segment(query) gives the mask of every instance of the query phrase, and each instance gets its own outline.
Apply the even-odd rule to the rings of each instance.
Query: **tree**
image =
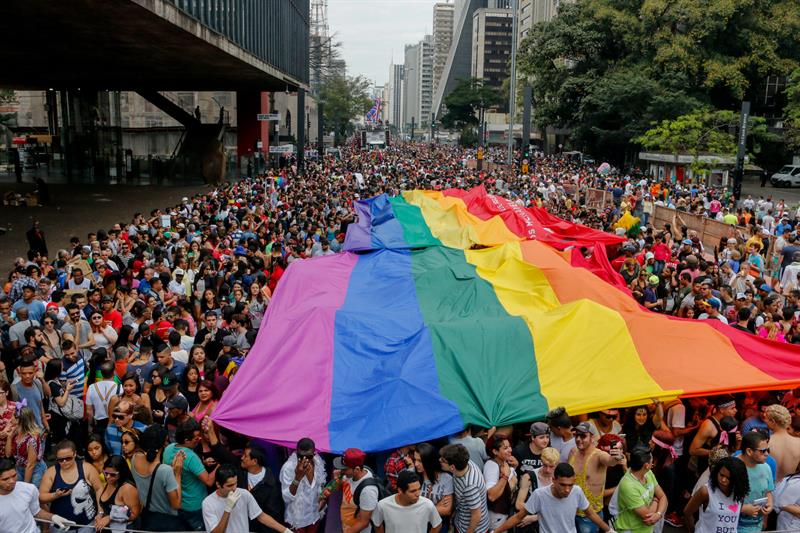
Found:
[[[573,3],[562,3],[558,15],[550,21],[535,25],[520,45],[518,68],[529,79],[533,90],[535,117],[539,127],[550,125],[573,128],[575,141],[589,148],[614,149],[630,142],[644,131],[651,120],[673,119],[706,106],[722,109],[737,109],[741,100],[758,94],[769,75],[786,75],[799,66],[800,44],[796,37],[800,30],[800,13],[795,0],[583,0]]]
[[[703,153],[731,157],[737,153],[737,141],[736,132],[741,117],[738,112],[727,110],[716,110],[704,109],[670,120],[662,120],[635,140],[647,149],[675,154],[690,154],[693,158],[692,169],[699,172],[706,166],[698,159]],[[749,120],[748,135],[752,140],[752,151],[756,154],[760,149],[759,142],[772,139],[768,132],[765,119],[751,116]]]
[[[787,145],[794,150],[800,150],[800,69],[796,69],[790,77],[787,89],[787,104],[785,110],[785,119],[784,123],[786,134]]]
[[[485,109],[502,104],[502,96],[496,88],[485,85],[481,79],[473,78],[460,79],[455,88],[444,100],[447,111],[441,118],[442,125],[448,129],[456,129],[462,131],[462,144],[465,140],[473,138],[470,133],[479,123],[478,112],[481,108]]]
[[[324,118],[327,126],[334,131],[336,145],[347,136],[351,128],[351,120],[364,114],[371,108],[372,102],[368,95],[369,81],[362,76],[350,77],[339,75],[332,75],[323,80],[320,90],[319,100],[323,105]]]

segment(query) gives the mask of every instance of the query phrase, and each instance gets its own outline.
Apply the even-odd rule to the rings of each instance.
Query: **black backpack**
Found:
[[[360,497],[362,492],[365,487],[373,486],[377,487],[378,493],[378,501],[379,501],[389,496],[390,494],[386,487],[386,483],[382,480],[373,476],[364,479],[360,482],[353,494],[353,502],[356,506],[354,517],[357,517],[360,510]]]

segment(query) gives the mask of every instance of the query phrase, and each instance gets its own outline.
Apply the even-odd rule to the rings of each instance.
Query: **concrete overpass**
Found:
[[[3,15],[0,19],[0,44],[4,51],[4,66],[0,71],[0,87],[18,89],[52,89],[51,109],[59,114],[60,131],[54,132],[64,145],[71,143],[83,154],[99,142],[93,139],[81,139],[91,127],[108,128],[113,114],[113,99],[100,93],[127,90],[138,91],[143,95],[157,91],[186,90],[236,90],[240,146],[254,147],[258,139],[267,144],[266,124],[256,122],[256,114],[268,111],[266,92],[303,90],[308,85],[309,0],[7,0],[3,6]],[[102,169],[92,165],[92,176]],[[182,145],[193,144],[188,135]]]

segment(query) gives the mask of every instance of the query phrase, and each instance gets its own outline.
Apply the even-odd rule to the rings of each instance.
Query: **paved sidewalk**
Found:
[[[15,258],[26,254],[28,247],[25,233],[30,227],[34,218],[38,219],[45,234],[51,260],[57,250],[66,247],[72,235],[78,235],[84,243],[87,233],[109,228],[115,222],[128,223],[135,212],[149,213],[154,208],[163,208],[180,202],[181,198],[208,190],[208,186],[147,186],[77,185],[53,184],[49,186],[52,205],[40,207],[14,207],[0,206],[0,228],[5,228],[9,231],[0,237],[0,275],[5,279]],[[34,185],[30,183],[17,184],[1,183],[0,194],[12,190],[22,193],[33,191]]]

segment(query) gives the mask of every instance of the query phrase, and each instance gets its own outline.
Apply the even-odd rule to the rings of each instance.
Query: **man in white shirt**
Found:
[[[397,481],[398,494],[380,500],[370,519],[375,527],[376,533],[427,533],[438,533],[441,528],[442,520],[433,502],[427,498],[421,496],[421,485],[419,476],[415,471],[403,470],[398,474]]]
[[[282,467],[280,473],[281,490],[285,506],[285,520],[296,532],[309,533],[315,531],[324,513],[319,508],[319,497],[325,484],[326,476],[324,461],[316,454],[314,441],[309,438],[303,438],[298,441],[296,450]]]
[[[121,392],[121,385],[115,382],[114,377],[114,363],[108,360],[100,364],[99,369],[103,380],[94,383],[88,387],[85,403],[87,418],[94,425],[95,431],[100,434],[104,434],[109,422],[108,417],[108,405],[112,396],[117,395]]]
[[[577,533],[576,520],[576,514],[578,510],[584,511],[586,517],[603,532],[615,532],[592,508],[582,489],[575,484],[576,475],[572,466],[567,463],[561,463],[556,466],[552,484],[536,489],[525,504],[524,509],[511,517],[493,531],[499,533],[510,529],[518,524],[528,515],[538,515],[538,522],[541,533]]]
[[[238,533],[250,531],[250,520],[255,520],[280,533],[292,533],[291,530],[276,521],[260,509],[255,499],[248,491],[237,488],[238,479],[236,469],[230,465],[223,465],[217,468],[215,476],[216,491],[205,498],[202,504],[203,518],[207,533]]]
[[[25,482],[18,482],[15,464],[12,460],[0,457],[0,531],[20,533],[40,533],[35,519],[46,520],[50,521],[61,529],[66,530],[75,525],[75,523],[42,509],[39,503],[39,492],[36,486]]]

